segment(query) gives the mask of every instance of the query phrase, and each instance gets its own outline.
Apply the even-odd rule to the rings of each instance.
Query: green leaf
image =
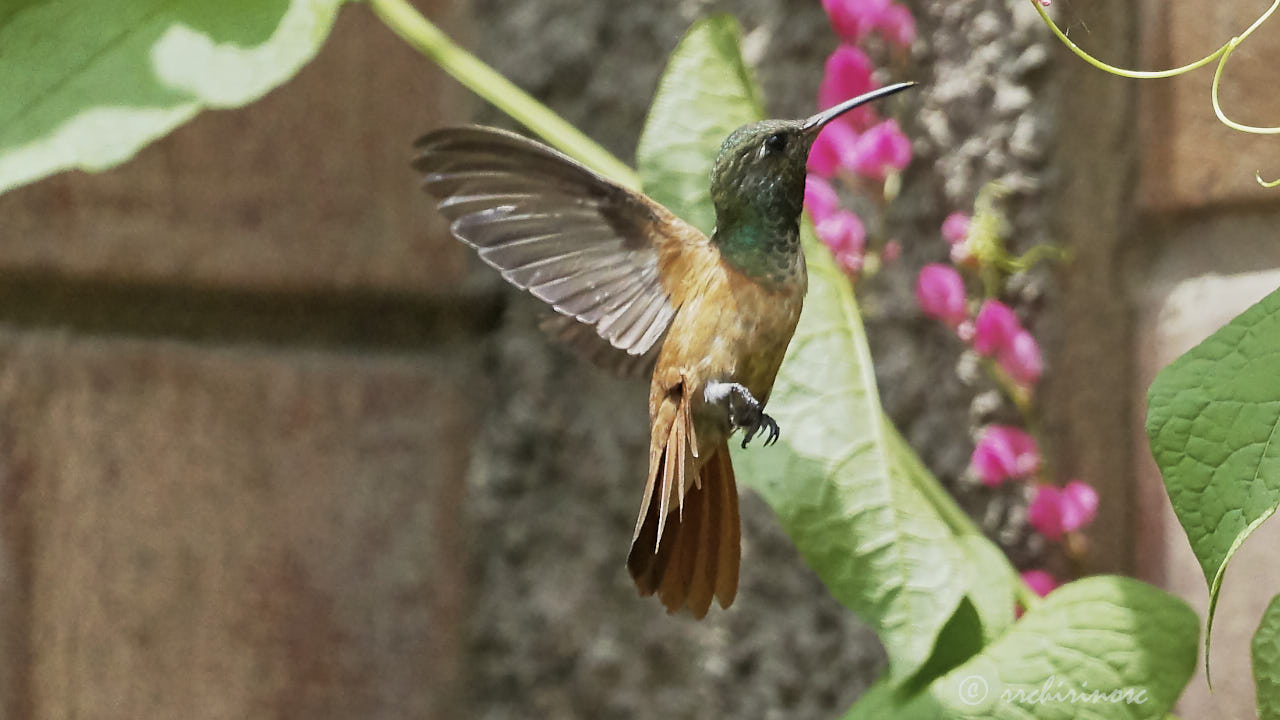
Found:
[[[970,574],[965,583],[968,596],[973,603],[980,619],[984,644],[988,644],[998,638],[1013,624],[1016,599],[1014,587],[1020,580],[999,548],[985,537],[970,534],[960,536],[958,540],[969,561],[962,569]]]
[[[1013,623],[1016,600],[1015,588],[1022,582],[1001,550],[987,538],[977,533],[972,524],[966,521],[950,523],[958,544],[969,561],[959,566],[965,577],[964,586],[981,622],[981,634],[984,644],[990,643]],[[889,452],[896,466],[923,492],[946,493],[906,441],[886,419],[885,426],[889,433]],[[947,506],[955,513],[963,512],[949,498],[932,503],[935,511]]]
[[[1251,532],[1274,513],[1280,501],[1280,442],[1273,442],[1280,430],[1280,376],[1275,361],[1280,352],[1280,290],[1256,304],[1160,372],[1149,389],[1146,427],[1153,455],[1162,472],[1168,495],[1205,575],[1210,594],[1206,639],[1206,666],[1213,618],[1227,564]]]
[[[927,691],[910,697],[886,683],[875,685],[846,715],[844,720],[899,720],[980,719],[1009,720],[1087,718],[1093,720],[1139,720],[1164,718],[1186,685],[1195,667],[1199,618],[1182,600],[1153,587],[1124,577],[1100,576],[1087,578],[1059,588],[981,653],[932,683]]]
[[[893,446],[894,431],[882,414],[865,336],[849,282],[807,227],[804,234],[810,284],[799,326],[784,361],[767,407],[784,432],[778,445],[734,453],[744,483],[756,489],[776,511],[784,528],[835,597],[874,627],[889,653],[891,678],[898,683],[914,676],[929,660],[942,629],[960,607],[969,578],[975,573],[957,539],[910,477],[909,470]]]
[[[1280,720],[1280,594],[1271,600],[1252,639],[1252,656],[1259,720]]]
[[[708,234],[716,222],[709,192],[709,175],[717,152],[724,139],[739,126],[762,119],[764,113],[758,87],[741,57],[739,46],[741,32],[737,21],[727,14],[704,18],[692,26],[673,52],[659,84],[637,147],[637,166],[647,193],[674,213]]]
[[[777,446],[734,453],[740,477],[772,505],[795,544],[834,595],[876,629],[889,652],[891,677],[897,682],[926,682],[980,649],[975,606],[948,629],[959,647],[929,663],[943,629],[962,606],[969,570],[964,550],[911,479],[910,453],[892,445],[896,434],[881,412],[867,345],[850,285],[806,223],[802,236],[809,265],[809,289],[798,329],[769,400],[769,411],[785,430]],[[681,216],[706,230],[715,223],[709,195],[709,173],[723,138],[739,126],[760,119],[762,113],[756,87],[738,52],[739,29],[732,17],[714,17],[695,24],[676,49],[660,84],[637,154],[644,190]]]
[[[314,55],[328,34],[342,0],[230,0],[224,3],[201,0],[25,0],[0,12],[0,193],[65,169],[102,170],[128,160],[140,149],[205,109],[235,107],[253,101],[289,78]]]

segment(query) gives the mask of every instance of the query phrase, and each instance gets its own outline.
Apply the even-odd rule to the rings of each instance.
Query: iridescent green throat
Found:
[[[724,229],[718,228],[712,239],[718,246],[722,256],[731,266],[756,281],[772,285],[782,285],[794,280],[797,257],[801,251],[799,239],[798,223],[772,222],[760,221],[736,224]]]

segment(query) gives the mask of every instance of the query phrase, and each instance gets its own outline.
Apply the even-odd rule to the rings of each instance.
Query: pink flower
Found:
[[[998,361],[1003,369],[1018,382],[1025,385],[1031,385],[1038,381],[1042,373],[1043,367],[1041,352],[1037,342],[1027,330],[1019,330],[999,352]]]
[[[815,223],[820,223],[838,209],[839,200],[837,193],[830,183],[818,176],[810,174],[806,179],[804,195],[804,206]]]
[[[1024,583],[1028,586],[1038,595],[1045,598],[1050,592],[1059,586],[1058,582],[1049,572],[1042,570],[1031,570],[1021,573],[1021,577]]]
[[[808,157],[807,166],[810,173],[826,178],[834,175],[837,169],[845,164],[845,160],[852,152],[857,139],[857,134],[849,125],[833,122],[827,124],[820,132],[813,144]]]
[[[855,275],[861,272],[865,262],[865,256],[861,253],[844,252],[836,254],[835,258],[838,264],[847,272]]]
[[[975,351],[984,356],[990,357],[1004,350],[1018,332],[1022,330],[1019,320],[1010,308],[997,300],[985,300],[982,305],[975,320],[975,335],[973,345]]]
[[[858,42],[873,28],[880,24],[882,16],[889,6],[889,0],[822,0],[822,5],[830,20],[833,30],[843,39],[851,43]]]
[[[1062,493],[1060,489],[1051,485],[1039,485],[1036,489],[1035,494],[1028,508],[1028,520],[1032,527],[1047,539],[1055,542],[1061,539],[1064,529],[1062,523]]]
[[[865,248],[866,230],[858,216],[848,210],[837,210],[816,226],[816,231],[820,239],[838,256],[842,254],[851,254],[860,255]]]
[[[910,140],[904,135],[894,119],[888,119],[870,128],[860,135],[853,147],[849,165],[855,172],[872,179],[883,180],[890,170],[901,170],[910,162],[912,151]]]
[[[901,256],[902,248],[901,243],[895,240],[887,241],[881,251],[881,259],[886,263],[890,263],[895,261]]]
[[[941,227],[941,234],[948,243],[953,246],[964,242],[967,238],[971,220],[970,216],[961,212],[953,212],[946,217]]]
[[[938,263],[931,263],[922,268],[918,277],[915,292],[917,301],[925,315],[935,318],[954,328],[967,318],[967,312],[964,282],[959,273],[952,267]]]
[[[1090,485],[1078,480],[1072,480],[1061,491],[1062,509],[1061,523],[1065,531],[1071,532],[1083,528],[1089,524],[1096,518],[1099,500],[1096,490]]]
[[[1038,470],[1040,462],[1038,447],[1034,439],[1027,433],[1015,427],[1000,425],[991,425],[984,429],[972,455],[970,466],[985,486],[996,487],[1007,479],[1027,477]]]
[[[916,28],[915,21],[908,8],[900,4],[895,3],[886,8],[879,19],[878,28],[884,37],[890,42],[904,48],[910,46],[916,36]]]
[[[1028,509],[1028,521],[1042,536],[1051,541],[1059,541],[1064,533],[1078,530],[1089,524],[1096,517],[1098,506],[1098,497],[1096,491],[1088,484],[1076,480],[1071,482],[1064,488],[1048,485],[1039,485]]]
[[[858,48],[842,44],[826,60],[818,94],[819,109],[827,109],[839,103],[867,92],[874,88],[872,77],[873,65],[869,57]],[[874,122],[874,111],[871,105],[865,105],[847,112],[831,125],[846,124],[852,129],[862,129]]]
[[[819,237],[832,251],[838,264],[847,272],[858,273],[863,268],[866,236],[865,227],[856,214],[845,210],[838,210],[817,226],[816,230]]]

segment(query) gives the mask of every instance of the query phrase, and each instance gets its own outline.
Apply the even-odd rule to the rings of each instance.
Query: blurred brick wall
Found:
[[[99,175],[65,174],[0,197],[0,701],[0,714],[20,720],[83,717],[128,720],[171,718],[458,718],[461,677],[460,625],[466,595],[459,509],[478,414],[467,389],[476,382],[479,340],[497,321],[495,300],[466,289],[465,257],[421,197],[407,164],[413,137],[430,127],[465,116],[465,95],[358,6],[346,8],[318,59],[282,88],[244,110],[206,113],[115,171]],[[423,2],[439,21],[444,3]]]

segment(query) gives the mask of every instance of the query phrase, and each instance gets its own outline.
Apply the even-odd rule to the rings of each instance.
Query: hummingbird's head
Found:
[[[824,125],[850,110],[868,102],[896,93],[914,84],[907,82],[884,87],[846,101],[806,119],[794,120],[767,120],[739,127],[722,144],[711,174],[711,193],[717,216],[717,228],[722,231],[745,221],[768,224],[784,223],[794,228],[802,211],[807,159],[811,146]]]
[[[721,147],[711,174],[711,195],[717,211],[717,227],[724,228],[739,216],[761,213],[786,217],[798,217],[802,202],[808,152],[817,133],[803,130],[803,121],[783,120],[767,120],[740,127],[726,138]]]

